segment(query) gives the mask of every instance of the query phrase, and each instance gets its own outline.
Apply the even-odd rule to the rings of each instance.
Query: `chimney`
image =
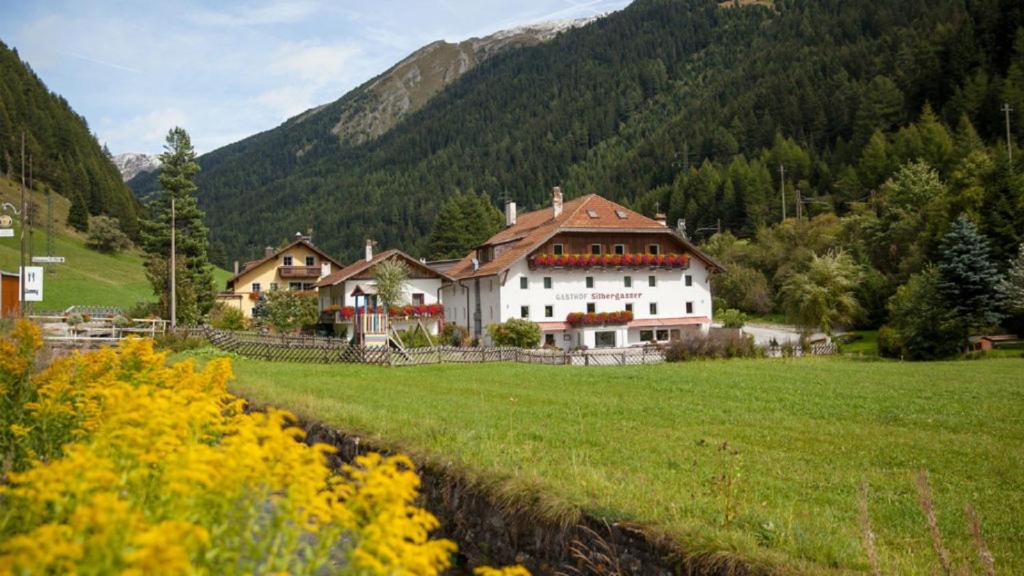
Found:
[[[506,226],[510,227],[515,225],[517,220],[517,209],[515,201],[508,201],[505,205]]]
[[[374,241],[371,239],[367,239],[365,247],[365,261],[370,262],[373,258],[373,247]]]
[[[556,219],[562,212],[563,204],[563,196],[560,187],[557,186],[553,188],[552,203],[553,211],[553,215]]]
[[[238,275],[239,271],[239,263],[236,259],[233,263],[233,265],[234,275]]]
[[[272,246],[266,246],[265,249],[265,257],[270,257],[274,255],[276,251]]]
[[[667,216],[663,213],[656,213],[654,218],[656,222],[657,222],[663,226],[667,226]]]

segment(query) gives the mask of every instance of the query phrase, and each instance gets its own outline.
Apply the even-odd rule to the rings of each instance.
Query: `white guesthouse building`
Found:
[[[441,287],[445,322],[465,326],[472,336],[487,340],[485,326],[521,317],[539,324],[543,332],[542,345],[568,349],[625,347],[678,338],[685,330],[708,330],[712,318],[711,275],[722,268],[671,227],[666,226],[663,216],[653,220],[597,195],[589,195],[563,203],[561,191],[555,187],[550,208],[517,215],[513,202],[506,207],[506,227],[446,271],[451,280]]]

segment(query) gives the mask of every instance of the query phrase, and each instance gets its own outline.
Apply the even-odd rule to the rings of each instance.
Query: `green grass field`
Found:
[[[155,301],[151,286],[145,276],[141,253],[133,251],[115,255],[102,254],[85,247],[85,236],[65,226],[69,202],[59,195],[54,195],[55,232],[53,242],[53,255],[66,257],[66,263],[49,265],[44,282],[44,302],[34,304],[36,309],[51,311],[62,310],[72,305],[116,306],[126,310],[138,302]],[[39,211],[33,241],[35,255],[45,255],[47,242],[45,219],[47,203],[44,194],[37,192],[32,195]],[[18,236],[14,238],[0,238],[0,269],[16,273],[19,267],[20,247]],[[12,181],[0,178],[0,200],[17,204],[20,193]],[[215,267],[214,274],[217,290],[223,289],[224,283],[231,274],[226,271]],[[16,224],[14,234],[20,233]]]
[[[929,574],[935,562],[913,481],[921,468],[930,472],[939,525],[958,562],[976,559],[964,519],[964,505],[976,506],[1000,575],[1024,572],[1024,360],[998,359],[974,362],[908,363],[827,359],[717,361],[655,366],[588,369],[507,364],[429,366],[410,368],[276,364],[238,358],[234,391],[255,401],[269,403],[438,463],[452,463],[511,499],[542,495],[546,515],[567,519],[580,510],[613,520],[631,520],[672,536],[688,551],[725,553],[784,572],[864,571],[868,565],[861,546],[856,497],[861,481],[870,487],[870,510],[885,574]]]

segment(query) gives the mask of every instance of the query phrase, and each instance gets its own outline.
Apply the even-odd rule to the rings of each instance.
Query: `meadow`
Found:
[[[70,201],[58,195],[54,195],[54,222],[53,255],[66,257],[66,263],[48,265],[44,282],[44,301],[35,304],[36,310],[61,311],[72,305],[114,306],[126,310],[140,302],[151,302],[156,300],[144,271],[142,254],[137,249],[118,254],[105,254],[88,249],[85,245],[86,236],[65,226]],[[31,197],[38,208],[33,237],[34,255],[46,255],[47,238],[46,223],[46,198],[43,192],[34,192]],[[0,270],[17,273],[20,258],[19,225],[15,224],[15,238],[0,238]],[[0,200],[18,205],[20,195],[19,188],[14,182],[0,177]],[[214,275],[217,289],[223,289],[225,280],[231,275],[226,271],[215,267]]]
[[[928,470],[939,527],[956,563],[980,569],[965,518],[965,505],[975,506],[999,574],[1024,573],[1024,361],[1019,358],[929,363],[835,359],[709,361],[655,366],[592,368],[507,364],[427,366],[411,368],[282,364],[235,358],[233,391],[252,400],[275,405],[364,437],[375,446],[404,450],[420,460],[455,465],[507,502],[544,502],[537,512],[567,522],[583,512],[613,521],[625,519],[672,538],[688,553],[714,553],[785,573],[842,573],[868,570],[857,513],[860,484],[867,484],[870,520],[876,534],[881,565],[885,574],[929,574],[937,564],[914,483],[921,470]]]

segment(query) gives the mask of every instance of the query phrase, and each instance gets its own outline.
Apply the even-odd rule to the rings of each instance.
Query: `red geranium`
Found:
[[[651,265],[653,262],[654,258],[651,254],[646,254],[642,256],[642,263],[645,265]]]
[[[619,255],[616,255],[612,256],[611,261],[614,266],[618,266],[622,265],[623,261],[623,256]]]
[[[441,315],[443,312],[443,305],[437,303],[426,305],[426,311],[428,315],[432,317]]]
[[[626,266],[633,266],[635,262],[635,258],[631,255],[627,254],[622,259],[622,263]]]
[[[340,310],[342,318],[347,319],[352,318],[355,313],[354,307],[350,306],[345,306]]]
[[[662,266],[666,265],[667,261],[667,257],[664,255],[658,255],[656,259],[656,262],[658,266]]]

